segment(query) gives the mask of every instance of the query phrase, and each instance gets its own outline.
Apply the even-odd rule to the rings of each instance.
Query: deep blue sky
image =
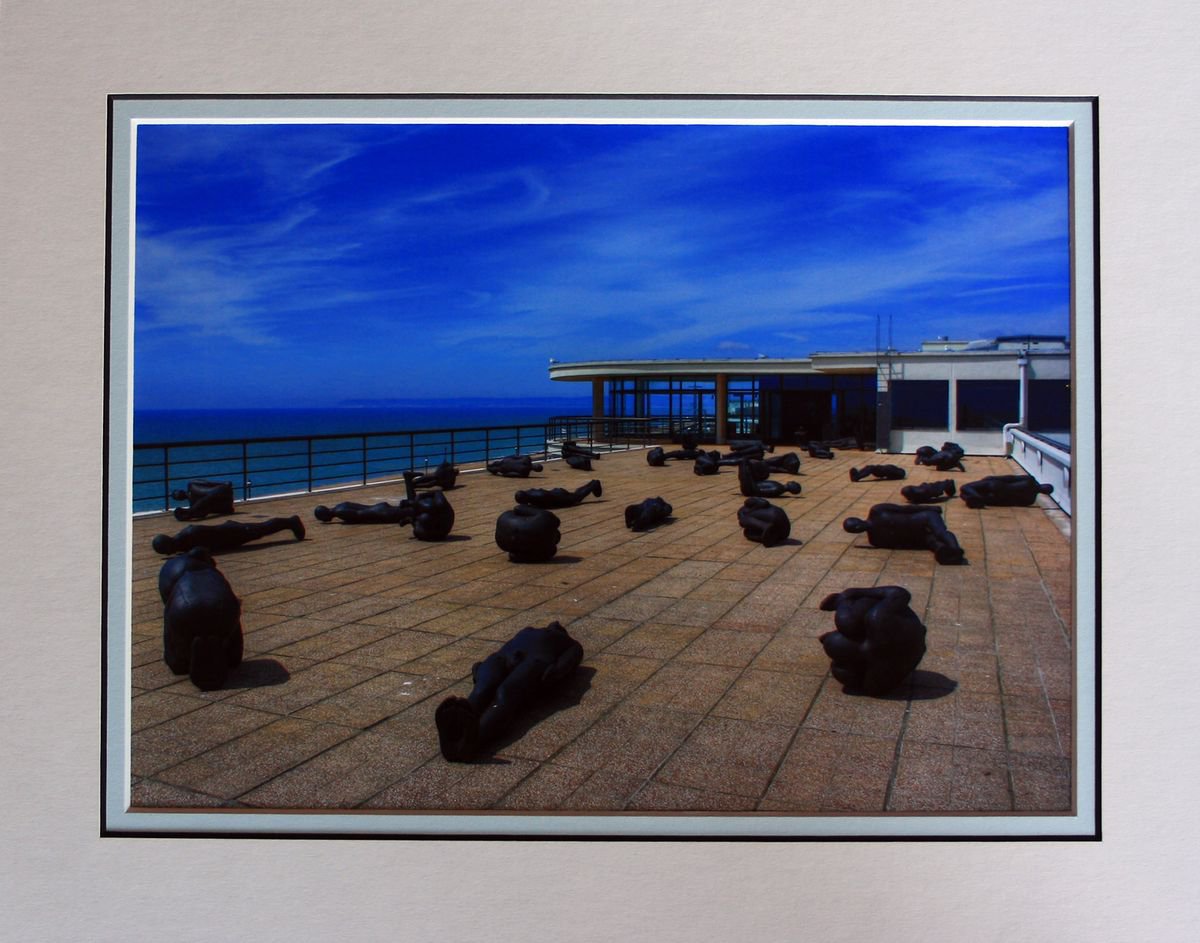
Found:
[[[590,395],[587,385],[549,382],[547,360],[657,357],[804,356],[814,351],[873,349],[878,318],[901,350],[943,333],[962,340],[1024,332],[1066,334],[1069,330],[1067,132],[1062,128],[522,125],[143,125],[137,133],[135,401],[137,408],[335,406],[345,400],[401,397]]]

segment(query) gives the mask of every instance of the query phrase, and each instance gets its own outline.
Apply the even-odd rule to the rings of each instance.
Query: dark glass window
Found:
[[[1015,380],[958,380],[957,385],[957,428],[962,430],[985,431],[1000,430],[1005,424],[1017,421],[1019,409],[1019,382]]]
[[[1069,380],[1031,380],[1028,385],[1027,426],[1031,431],[1050,432],[1069,432],[1071,420],[1071,393]]]
[[[901,380],[892,382],[890,386],[891,397],[892,429],[915,429],[946,430],[948,426],[949,380]]]

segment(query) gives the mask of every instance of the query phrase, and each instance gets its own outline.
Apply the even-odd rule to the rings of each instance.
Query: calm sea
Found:
[[[578,416],[590,413],[590,402],[574,398],[535,398],[515,400],[459,400],[391,402],[387,405],[316,409],[162,410],[134,411],[133,511],[163,511],[178,504],[168,494],[193,479],[231,480],[238,498],[265,496],[398,477],[408,468],[424,472],[447,458],[459,464],[480,462],[518,453],[534,453],[546,447],[544,423],[553,416]],[[267,439],[292,436],[328,436],[310,441],[180,445],[171,443],[211,443],[221,440]],[[427,430],[484,429],[489,431],[448,433]]]
[[[322,408],[247,409],[196,410],[192,409],[134,410],[134,444],[230,439],[459,428],[545,422],[550,416],[591,414],[591,402],[585,398],[546,398],[506,399],[403,400],[381,406]]]

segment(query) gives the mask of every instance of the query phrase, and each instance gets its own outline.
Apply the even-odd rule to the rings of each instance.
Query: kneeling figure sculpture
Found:
[[[555,556],[561,537],[559,529],[560,521],[551,511],[526,505],[519,505],[501,514],[497,520],[495,538],[497,545],[508,553],[511,562],[519,563],[547,561]]]
[[[790,520],[782,508],[771,504],[763,497],[749,497],[737,513],[737,519],[746,539],[769,547],[784,543],[790,535]]]
[[[207,550],[194,548],[165,562],[160,570],[157,584],[164,606],[163,646],[165,663],[174,674],[188,674],[193,684],[204,691],[220,689],[225,683],[230,670],[240,665],[243,653],[243,638],[240,617],[240,602],[225,577],[221,574]]]

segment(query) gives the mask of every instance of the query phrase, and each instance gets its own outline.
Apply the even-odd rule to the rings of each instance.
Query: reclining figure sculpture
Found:
[[[702,453],[697,449],[691,449],[683,448],[667,452],[661,447],[655,447],[646,452],[647,464],[653,467],[663,467],[667,460],[694,460]]]
[[[835,612],[835,630],[821,635],[819,639],[826,654],[831,660],[831,673],[848,691],[880,696],[892,690],[914,671],[926,651],[926,629],[909,605],[911,594],[901,586],[881,586],[869,588],[851,588],[828,596],[820,604],[820,610]]]
[[[561,450],[561,454],[565,457],[570,455],[574,455],[590,459],[600,459],[601,455],[594,451],[581,447],[573,440],[566,440],[562,443]]]
[[[406,490],[439,487],[443,490],[453,490],[459,472],[449,461],[442,461],[431,474],[421,474],[411,471],[404,472],[404,478],[406,485]]]
[[[586,456],[574,454],[566,454],[563,459],[568,466],[577,470],[592,471],[591,459]]]
[[[196,547],[203,547],[211,553],[233,550],[248,542],[286,530],[291,530],[297,540],[304,540],[305,529],[298,515],[287,518],[273,518],[263,522],[246,523],[226,521],[219,525],[190,524],[172,537],[162,533],[153,538],[152,546],[155,551],[164,555],[186,552]]]
[[[413,536],[422,541],[441,541],[451,532],[455,518],[453,509],[443,491],[432,491],[402,501],[396,506],[383,501],[370,506],[353,502],[343,502],[331,508],[319,504],[314,510],[314,516],[320,521],[328,523],[336,518],[346,524],[358,525],[367,524],[386,524],[413,525]]]
[[[835,456],[833,452],[818,442],[810,442],[806,449],[810,457],[816,459],[833,459]]]
[[[506,477],[529,477],[531,471],[542,472],[543,465],[533,462],[531,457],[527,455],[507,456],[497,461],[487,464],[486,469],[489,473]]]
[[[465,762],[476,756],[480,748],[495,740],[509,728],[521,710],[555,690],[575,672],[583,658],[583,647],[568,634],[559,622],[555,621],[543,628],[525,627],[496,651],[472,667],[473,690],[466,698],[455,696],[447,697],[435,711],[435,720],[441,753],[447,761]]]
[[[561,539],[559,518],[549,510],[523,505],[519,505],[501,514],[497,521],[495,532],[496,543],[503,550],[508,552],[509,560],[516,563],[543,562],[554,557]]]
[[[801,485],[797,482],[792,481],[784,483],[768,480],[756,481],[749,462],[738,465],[739,486],[741,494],[746,497],[777,498],[786,494],[797,495],[801,493]]]
[[[234,513],[234,495],[232,482],[220,482],[204,480],[192,480],[187,483],[186,490],[179,489],[171,492],[171,497],[177,501],[189,501],[189,507],[177,507],[174,511],[175,518],[180,521],[193,520],[200,520],[210,515],[226,515]]]
[[[783,473],[795,475],[799,473],[801,462],[800,457],[794,452],[790,452],[780,455],[762,459],[772,473]]]
[[[884,503],[871,506],[867,521],[852,516],[844,519],[843,528],[848,533],[867,533],[871,546],[890,549],[923,549],[932,551],[938,564],[959,564],[964,562],[964,553],[955,535],[946,528],[940,507],[905,505]]]
[[[900,493],[909,503],[918,504],[935,503],[944,496],[948,498],[955,496],[956,490],[955,482],[951,478],[936,482],[930,482],[902,487]]]
[[[892,464],[884,464],[882,465],[871,465],[865,466],[860,469],[852,467],[849,471],[850,481],[858,482],[868,477],[883,480],[902,480],[907,476],[904,469]]]
[[[769,453],[773,452],[773,446],[769,445],[760,439],[736,439],[728,441],[728,445],[732,454],[740,454],[747,455],[760,452],[765,453]],[[752,457],[760,458],[763,456],[754,454]]]
[[[646,498],[641,503],[627,506],[624,512],[626,526],[634,531],[644,531],[656,526],[669,518],[673,511],[672,506],[660,497]]]
[[[769,547],[784,543],[790,535],[790,520],[784,511],[763,498],[757,497],[749,497],[737,513],[737,519],[746,539]]]
[[[209,552],[200,546],[166,560],[159,572],[158,587],[164,606],[163,640],[164,662],[175,675],[188,674],[196,688],[206,691],[219,689],[224,685],[231,670],[241,663],[243,652],[243,637],[240,619],[241,605],[225,577],[217,568]]]
[[[559,509],[579,505],[589,494],[599,498],[602,494],[602,486],[599,480],[593,479],[572,492],[560,487],[549,489],[532,489],[516,491],[515,498],[517,504],[546,509]]]
[[[937,451],[930,446],[924,446],[917,448],[913,464],[931,466],[940,471],[947,471],[955,469],[966,471],[961,461],[965,453],[956,443],[946,442],[941,449]]]
[[[1052,494],[1054,489],[1050,483],[1042,484],[1030,475],[987,476],[980,480],[963,485],[960,491],[960,496],[969,508],[982,508],[986,506],[1015,507],[1033,505],[1039,494]]]

